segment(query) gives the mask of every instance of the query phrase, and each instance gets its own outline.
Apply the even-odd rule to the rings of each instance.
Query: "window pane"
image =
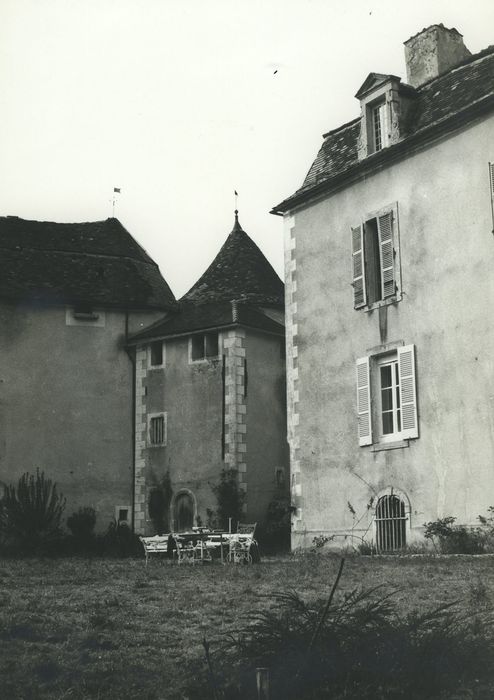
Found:
[[[383,428],[383,435],[385,435],[390,434],[394,432],[393,427],[393,416],[392,412],[386,412],[382,414]]]
[[[381,392],[382,400],[382,410],[385,411],[392,410],[393,406],[393,396],[391,387],[390,389],[385,389]]]
[[[202,334],[192,336],[192,348],[191,352],[192,356],[192,360],[204,359],[204,335]]]
[[[392,371],[391,373],[392,368],[389,364],[381,367],[381,387],[384,389],[392,386]]]
[[[159,342],[155,342],[151,344],[151,365],[155,366],[163,364],[163,344],[160,340]]]
[[[209,333],[205,335],[206,345],[206,357],[218,357],[218,333]]]

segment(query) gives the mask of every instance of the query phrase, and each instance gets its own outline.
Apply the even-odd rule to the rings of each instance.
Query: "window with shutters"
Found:
[[[397,204],[395,204],[366,217],[364,221],[352,228],[353,287],[354,293],[354,308],[371,309],[383,304],[395,302],[401,299],[401,277],[399,251]]]
[[[152,414],[148,414],[148,447],[158,447],[165,446],[167,442],[167,412],[162,413]]]
[[[363,446],[378,443],[391,443],[418,437],[418,427],[415,358],[415,345],[400,346],[393,352],[361,358],[357,360],[357,403],[359,444]]]

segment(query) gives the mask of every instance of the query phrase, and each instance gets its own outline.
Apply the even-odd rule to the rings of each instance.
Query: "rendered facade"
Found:
[[[175,299],[156,265],[116,219],[80,224],[63,224],[22,220],[16,217],[1,217],[0,226],[0,481],[3,486],[16,482],[24,472],[44,471],[67,498],[66,516],[83,506],[95,507],[97,515],[97,529],[105,530],[113,519],[132,524],[133,486],[133,394],[134,372],[132,359],[126,350],[126,340],[129,334],[147,326],[175,306]]]
[[[338,546],[372,541],[380,551],[395,550],[422,539],[423,523],[450,515],[470,525],[494,503],[494,362],[494,322],[490,311],[494,300],[493,178],[494,144],[494,48],[471,56],[458,31],[434,24],[406,42],[407,84],[397,76],[371,73],[356,94],[362,112],[357,119],[329,132],[300,190],[272,210],[285,219],[288,427],[291,461],[292,502],[296,507],[292,525],[292,546],[311,546],[314,536],[327,535]]]

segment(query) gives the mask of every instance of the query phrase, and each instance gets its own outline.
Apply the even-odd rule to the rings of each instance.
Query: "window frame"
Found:
[[[161,448],[167,446],[167,412],[157,412],[153,413],[149,413],[147,417],[147,435],[146,437],[147,447],[152,448]],[[163,438],[161,442],[153,442],[152,437],[153,421],[162,418],[163,420]]]
[[[210,362],[219,359],[220,355],[221,341],[221,334],[217,331],[205,331],[203,332],[194,334],[189,336],[188,349],[188,358],[189,364],[193,364]],[[193,358],[193,347],[194,339],[202,336],[203,340],[203,356],[198,358]],[[217,341],[217,355],[207,355],[207,337],[216,335]]]
[[[401,264],[399,229],[398,203],[395,202],[377,210],[369,212],[357,223],[350,227],[351,237],[353,301],[355,310],[371,311],[379,307],[399,302],[402,298],[402,287]],[[374,246],[379,252],[379,284],[381,289],[380,298],[372,301],[369,300],[370,273],[369,268],[372,256],[366,250],[366,239],[370,238],[369,232],[371,223],[376,221],[376,228],[372,235],[375,239]],[[386,294],[386,287],[392,281],[394,288],[393,294]],[[389,230],[386,230],[386,219],[389,215]],[[373,284],[377,284],[375,278]]]
[[[357,382],[356,380],[357,396],[358,438],[360,447],[366,446],[383,447],[395,445],[405,446],[404,441],[419,438],[416,347],[412,344],[408,345],[401,343],[379,349],[366,356],[357,359],[356,364]],[[398,369],[398,380],[392,387],[398,390],[399,401],[394,406],[399,402],[400,421],[400,429],[387,434],[383,434],[382,415],[382,397],[381,368],[396,361]]]
[[[164,340],[159,340],[153,341],[148,345],[147,351],[148,363],[148,369],[152,370],[161,369],[165,367],[166,363],[166,344]],[[161,349],[162,355],[162,360],[161,364],[152,364],[152,346],[161,343],[162,351]]]

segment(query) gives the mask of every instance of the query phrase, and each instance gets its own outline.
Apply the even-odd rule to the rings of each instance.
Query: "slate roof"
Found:
[[[10,216],[0,218],[0,297],[12,301],[31,303],[82,303],[96,306],[115,307],[170,309],[177,304],[168,285],[161,275],[158,267],[116,218],[111,218],[104,221],[79,223],[63,223],[32,221]]]
[[[238,212],[235,212],[235,224],[226,241],[213,261],[206,271],[187,293],[182,297],[182,301],[192,301],[196,303],[201,303],[213,301],[230,301],[234,299],[258,304],[283,306],[284,302],[284,285],[262,252],[242,228],[238,220]]]
[[[180,305],[180,313],[172,314],[140,332],[130,337],[130,344],[137,344],[144,340],[158,339],[237,326],[249,327],[282,336],[284,335],[284,326],[269,317],[261,310],[245,302],[216,301],[199,304],[184,301]]]
[[[384,164],[400,154],[405,154],[411,146],[439,130],[444,133],[449,128],[454,128],[461,122],[475,118],[480,114],[494,109],[494,45],[467,58],[461,64],[415,89],[405,84],[401,85],[412,98],[414,105],[407,121],[408,130],[401,141],[359,161],[357,155],[357,142],[360,132],[360,117],[324,135],[324,142],[300,189],[273,209],[272,213],[281,214],[315,195],[329,190],[352,176]]]

